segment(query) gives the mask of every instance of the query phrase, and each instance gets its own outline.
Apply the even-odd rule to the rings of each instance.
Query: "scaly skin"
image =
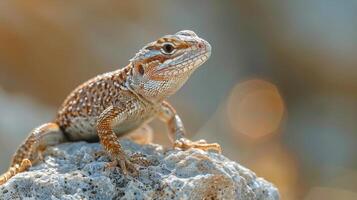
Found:
[[[127,66],[121,69],[103,74],[91,79],[78,87],[67,97],[59,110],[56,118],[53,122],[44,124],[33,130],[23,144],[19,147],[14,156],[9,170],[0,177],[0,186],[13,176],[28,169],[31,165],[42,158],[41,153],[46,147],[68,141],[95,141],[99,139],[105,150],[109,155],[112,161],[108,166],[119,166],[125,175],[128,169],[135,172],[135,167],[123,150],[119,142],[118,138],[147,123],[157,116],[168,125],[170,138],[175,147],[182,149],[197,148],[208,150],[212,149],[221,152],[220,146],[215,143],[209,144],[204,141],[193,142],[185,138],[185,130],[181,120],[174,109],[165,99],[176,92],[187,80],[194,71],[210,57],[211,47],[208,42],[200,38],[192,31],[185,30],[172,35],[167,35],[146,45],[132,58]]]

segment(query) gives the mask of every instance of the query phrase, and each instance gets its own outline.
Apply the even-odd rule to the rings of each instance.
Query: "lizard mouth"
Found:
[[[204,54],[200,55],[198,55],[194,57],[190,58],[184,60],[179,63],[177,63],[174,65],[170,65],[170,66],[163,69],[157,70],[155,73],[160,76],[173,76],[181,74],[184,74],[191,71],[195,69],[199,66],[203,64],[208,58],[208,55]]]
[[[181,59],[173,63],[168,63],[167,67],[156,70],[155,73],[158,76],[164,77],[171,76],[169,77],[176,76],[186,74],[191,72],[197,68],[205,62],[210,57],[211,51],[211,47],[209,43],[204,40],[200,40],[203,42],[199,42],[197,46],[195,46],[191,47],[191,51],[190,51],[185,54],[181,55]]]

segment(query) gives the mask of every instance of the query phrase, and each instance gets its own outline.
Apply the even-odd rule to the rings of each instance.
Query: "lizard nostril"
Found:
[[[198,46],[199,48],[203,48],[205,46],[201,43],[199,43]]]

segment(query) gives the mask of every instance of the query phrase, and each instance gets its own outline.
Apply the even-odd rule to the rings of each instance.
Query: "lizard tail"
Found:
[[[12,167],[9,168],[7,172],[6,172],[0,176],[0,185],[1,185],[7,182],[7,181],[18,173],[25,171],[32,165],[30,160],[26,159],[24,159],[23,161],[22,159],[21,165],[17,164]]]
[[[33,130],[29,135],[22,145],[18,148],[13,157],[12,162],[8,171],[1,175],[0,176],[0,185],[5,183],[12,177],[19,173],[25,171],[32,166],[32,164],[42,159],[41,152],[46,149],[46,147],[58,144],[64,142],[66,139],[64,135],[59,126],[55,123],[46,123]]]

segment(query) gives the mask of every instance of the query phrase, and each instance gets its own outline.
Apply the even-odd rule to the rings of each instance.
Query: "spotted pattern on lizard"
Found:
[[[108,166],[119,166],[124,174],[129,175],[128,171],[134,173],[136,169],[135,165],[122,148],[118,138],[146,124],[156,117],[160,119],[168,125],[170,138],[174,147],[184,150],[192,148],[221,151],[220,146],[216,143],[209,144],[202,140],[194,142],[184,137],[185,130],[181,119],[174,109],[165,99],[175,93],[186,82],[193,72],[209,58],[211,53],[211,47],[209,43],[196,35],[193,31],[185,30],[172,35],[166,35],[146,45],[131,59],[126,67],[96,76],[79,86],[69,94],[60,108],[54,121],[40,126],[32,131],[27,138],[14,154],[9,170],[0,176],[0,185],[5,183],[16,174],[27,170],[30,166],[42,158],[41,152],[48,147],[65,142],[78,141],[100,141],[106,153],[110,156],[111,160]]]

